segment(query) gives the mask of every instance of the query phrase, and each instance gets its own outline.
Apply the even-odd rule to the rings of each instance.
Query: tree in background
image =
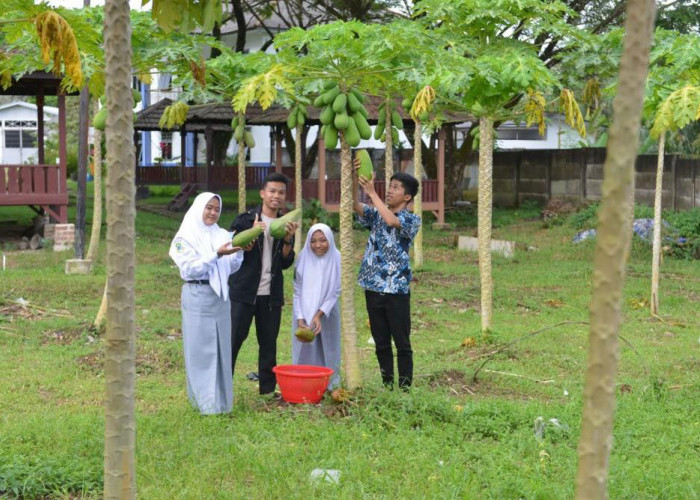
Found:
[[[425,0],[416,6],[422,22],[434,28],[435,35],[443,38],[440,46],[446,47],[434,77],[438,94],[443,94],[447,106],[470,112],[479,122],[478,235],[479,268],[481,287],[481,330],[486,334],[492,327],[493,291],[491,264],[493,133],[496,122],[512,120],[538,124],[541,134],[545,130],[544,113],[547,106],[545,96],[552,88],[560,91],[556,100],[568,123],[585,137],[583,118],[572,92],[564,88],[538,54],[537,38],[556,29],[558,35],[576,39],[578,32],[564,21],[571,13],[563,3],[537,0],[513,1],[462,0],[446,3],[435,0]],[[520,32],[517,40],[503,36],[516,21]]]

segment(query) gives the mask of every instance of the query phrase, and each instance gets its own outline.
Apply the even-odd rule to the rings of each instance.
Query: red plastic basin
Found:
[[[286,401],[292,403],[309,403],[316,404],[321,400],[334,370],[326,367],[307,365],[279,365],[272,368],[276,375],[276,379],[281,391],[282,398]]]

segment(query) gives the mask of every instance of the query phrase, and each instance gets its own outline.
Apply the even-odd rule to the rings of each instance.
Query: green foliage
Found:
[[[664,214],[664,219],[668,221],[673,230],[670,235],[676,240],[681,238],[685,241],[680,242],[676,241],[669,246],[669,253],[673,256],[685,259],[700,259],[700,208],[696,208],[690,210],[677,212],[669,212]]]
[[[153,4],[151,10],[153,18],[163,30],[168,31],[178,30],[183,33],[188,33],[200,25],[204,32],[211,32],[215,24],[221,24],[222,14],[222,9],[221,0],[153,0]],[[144,0],[145,4],[149,0]]]
[[[700,119],[700,86],[687,85],[670,94],[661,104],[656,115],[651,132],[652,138],[658,138],[665,132],[683,128],[692,122]]]
[[[317,223],[322,223],[327,225],[335,231],[339,229],[339,218],[337,213],[330,213],[323,207],[318,199],[313,198],[308,200],[303,200],[303,208],[302,223],[304,228],[308,230],[313,225]]]

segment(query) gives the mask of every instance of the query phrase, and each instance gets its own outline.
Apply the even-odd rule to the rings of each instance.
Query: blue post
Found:
[[[151,148],[151,131],[144,131],[142,134],[142,146],[141,157],[143,165],[152,165]],[[150,105],[150,86],[141,82],[142,105],[144,109]]]

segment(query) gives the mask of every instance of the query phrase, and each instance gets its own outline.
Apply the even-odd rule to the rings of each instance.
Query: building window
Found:
[[[25,130],[27,129],[21,131],[22,148],[33,148],[37,147],[37,135],[35,130]]]
[[[5,130],[5,148],[21,148],[21,141],[20,130]]]
[[[537,127],[526,127],[502,126],[497,129],[497,139],[502,140],[527,140],[531,141],[546,140],[546,135],[540,135]]]

